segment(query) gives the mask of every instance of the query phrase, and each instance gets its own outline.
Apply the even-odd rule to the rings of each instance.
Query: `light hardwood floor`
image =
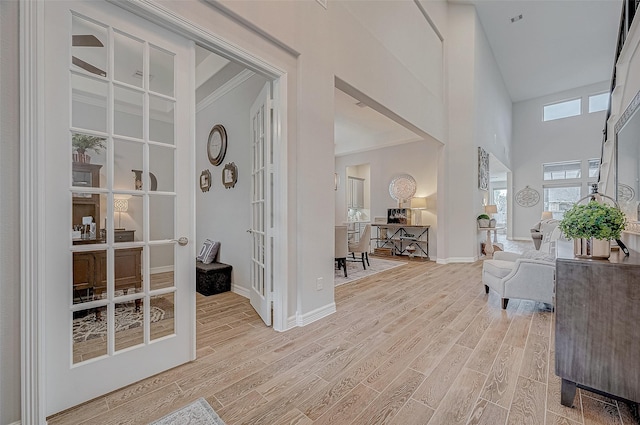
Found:
[[[307,326],[280,333],[265,327],[244,298],[232,293],[206,297],[197,295],[197,335],[198,357],[196,361],[142,381],[50,418],[48,424],[146,424],[201,397],[205,398],[228,425],[239,424],[273,425],[284,424],[427,424],[548,425],[635,424],[630,409],[623,403],[579,389],[573,409],[560,406],[559,379],[554,375],[553,354],[553,314],[542,304],[511,299],[507,311],[501,310],[495,294],[486,295],[480,278],[482,263],[441,265],[430,262],[411,262],[406,265],[336,288],[337,313]]]

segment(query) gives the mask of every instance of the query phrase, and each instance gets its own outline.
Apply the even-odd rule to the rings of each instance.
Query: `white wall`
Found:
[[[0,205],[0,394],[0,424],[10,424],[20,419],[20,248],[20,197],[19,160],[20,156],[19,133],[19,106],[18,13],[18,2],[1,1],[0,6],[0,71],[0,191],[2,198]]]
[[[542,167],[543,163],[600,158],[601,143],[606,111],[588,114],[588,95],[597,94],[607,90],[608,82],[600,83],[521,102],[515,103],[513,109],[513,151],[512,160],[513,184],[512,191],[513,195],[527,186],[539,192],[541,201],[533,207],[522,207],[513,202],[513,238],[518,239],[530,239],[530,228],[539,221],[543,208],[543,184]],[[544,122],[542,118],[544,105],[578,97],[582,98],[583,113],[579,116]]]
[[[232,279],[234,292],[247,296],[250,288],[251,239],[246,230],[250,228],[251,166],[250,108],[266,81],[263,77],[255,75],[196,114],[196,175],[194,181],[199,182],[200,173],[207,168],[212,174],[212,185],[207,193],[198,189],[196,195],[196,246],[198,251],[206,238],[221,242],[218,261],[233,265]],[[214,167],[209,161],[207,154],[207,143],[210,130],[215,124],[223,124],[227,133],[227,152],[222,164]],[[225,164],[234,162],[238,168],[238,181],[234,188],[226,189],[222,183],[222,170]]]
[[[449,4],[448,29],[447,71],[449,138],[441,153],[438,193],[439,203],[438,212],[440,227],[438,246],[438,261],[445,262],[465,261],[470,262],[478,258],[480,247],[475,217],[483,212],[483,203],[488,201],[488,192],[478,190],[478,147],[483,147],[487,152],[492,153],[507,167],[512,163],[509,156],[511,141],[511,101],[473,6],[461,4]]]
[[[397,202],[389,195],[389,184],[394,177],[403,174],[408,174],[415,178],[417,184],[416,197],[428,197],[430,209],[422,212],[422,224],[431,225],[429,236],[430,241],[429,248],[430,259],[435,259],[437,255],[436,243],[438,226],[435,208],[435,198],[437,186],[437,168],[439,143],[434,141],[420,141],[358,153],[335,157],[335,172],[341,176],[341,183],[346,181],[345,175],[347,167],[367,163],[370,167],[370,218],[381,216],[387,217],[387,208],[397,208]],[[345,221],[347,215],[346,208],[346,184],[341,184],[335,193],[336,203],[335,223],[339,224]]]

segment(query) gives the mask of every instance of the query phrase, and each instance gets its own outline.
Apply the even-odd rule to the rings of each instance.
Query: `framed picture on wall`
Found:
[[[488,190],[489,186],[489,155],[482,147],[478,147],[478,188],[481,190]]]

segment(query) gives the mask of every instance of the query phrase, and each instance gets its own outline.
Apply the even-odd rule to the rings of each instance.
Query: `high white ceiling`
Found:
[[[512,100],[516,102],[611,79],[622,2],[617,0],[466,0],[449,0],[454,2],[474,4]],[[522,19],[512,23],[511,18],[520,15]]]
[[[495,58],[512,101],[517,102],[611,79],[621,8],[621,0],[448,0],[452,2],[475,5],[482,26],[493,51]],[[381,114],[367,107],[363,108],[356,106],[357,101],[343,92],[335,89],[335,129],[336,155],[366,150],[421,139],[415,134]],[[511,18],[519,15],[523,18],[513,23]]]

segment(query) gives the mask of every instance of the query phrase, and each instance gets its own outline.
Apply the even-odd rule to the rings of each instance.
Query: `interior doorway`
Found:
[[[270,179],[264,161],[273,156],[264,154],[270,149],[270,143],[263,145],[263,141],[271,139],[270,125],[271,113],[263,111],[266,101],[259,102],[263,109],[252,114],[252,108],[258,98],[271,97],[262,91],[267,87],[270,94],[272,81],[231,60],[225,58],[204,47],[196,46],[196,173],[208,182],[196,195],[196,246],[201,247],[206,239],[219,242],[219,250],[215,261],[233,266],[231,291],[248,298],[252,297],[252,288],[259,288],[264,295],[264,305],[272,289],[269,277],[271,273],[270,264],[265,258],[270,258],[268,215],[264,206],[271,202]],[[224,150],[211,136],[217,128],[222,128],[225,139]],[[270,325],[270,307],[255,308],[261,311],[266,323]],[[267,120],[267,125],[256,125],[255,120]],[[262,137],[253,138],[261,133],[259,129],[266,129]]]
[[[490,173],[489,196],[488,203],[492,205],[496,205],[497,213],[492,214],[496,221],[496,227],[503,229],[498,232],[499,238],[511,239],[512,229],[512,212],[510,191],[511,183],[511,171],[491,153],[490,156],[490,165],[489,167]]]

